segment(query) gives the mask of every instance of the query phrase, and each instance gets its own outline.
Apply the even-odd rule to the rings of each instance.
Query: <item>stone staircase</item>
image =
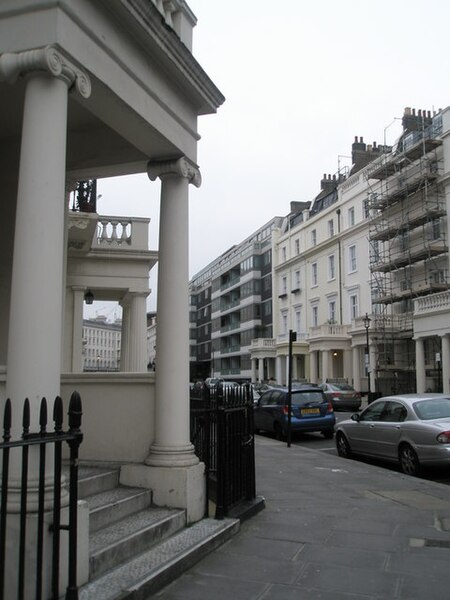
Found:
[[[223,543],[239,530],[239,519],[216,520],[207,518],[187,527],[184,509],[159,508],[152,505],[152,491],[144,489],[119,486],[119,469],[111,468],[79,467],[79,498],[87,501],[90,518],[89,549],[90,582],[79,589],[79,600],[109,600],[120,599],[143,600],[173,580],[208,553]]]

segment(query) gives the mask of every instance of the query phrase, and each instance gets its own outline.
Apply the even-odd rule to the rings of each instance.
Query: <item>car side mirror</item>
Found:
[[[355,413],[351,416],[351,420],[358,422],[360,421],[360,415],[359,413]]]

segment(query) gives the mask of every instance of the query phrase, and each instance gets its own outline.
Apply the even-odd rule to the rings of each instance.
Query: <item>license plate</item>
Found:
[[[320,409],[318,408],[303,408],[305,409],[301,409],[301,414],[304,415],[315,415],[320,414]]]

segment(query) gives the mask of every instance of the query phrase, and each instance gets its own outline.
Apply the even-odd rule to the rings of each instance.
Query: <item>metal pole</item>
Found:
[[[292,347],[293,341],[296,341],[296,333],[289,329],[289,342],[288,365],[288,416],[287,439],[287,447],[291,448],[291,423],[292,401]]]

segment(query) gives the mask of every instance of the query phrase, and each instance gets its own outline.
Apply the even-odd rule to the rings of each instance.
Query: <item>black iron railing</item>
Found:
[[[256,497],[253,422],[253,396],[250,386],[241,386],[237,388],[199,388],[191,390],[191,442],[194,446],[197,455],[205,465],[207,486],[205,515],[207,512],[210,498],[216,505],[215,518],[222,518],[228,515],[230,510],[243,502],[250,501]]]
[[[79,181],[77,185],[74,196],[72,210],[78,212],[82,212],[95,213],[97,209],[96,202],[97,204],[97,180],[93,180]]]
[[[80,395],[75,391],[71,397],[69,405],[69,431],[63,431],[63,405],[60,396],[55,399],[53,410],[54,431],[47,431],[47,403],[44,397],[40,403],[39,433],[30,433],[30,405],[28,399],[24,401],[22,424],[22,439],[11,440],[11,403],[9,399],[5,402],[3,429],[3,441],[0,445],[2,456],[2,472],[0,516],[0,598],[12,598],[15,590],[5,590],[5,568],[7,535],[10,449],[21,448],[21,474],[19,535],[17,551],[17,600],[23,600],[25,593],[25,582],[35,579],[35,599],[39,600],[43,598],[44,547],[45,529],[45,490],[48,485],[46,478],[46,462],[47,448],[50,443],[54,448],[53,498],[53,521],[51,526],[52,538],[52,566],[51,599],[55,600],[59,598],[60,572],[60,530],[68,530],[68,585],[66,591],[66,600],[78,600],[77,577],[77,518],[78,452],[82,437],[80,430],[82,412]],[[27,515],[29,467],[29,448],[36,445],[38,449],[37,521],[35,565],[35,571],[32,573],[26,559]],[[61,524],[62,456],[63,443],[68,443],[70,456],[69,497],[69,518],[67,524]],[[8,564],[12,557],[8,555]]]

